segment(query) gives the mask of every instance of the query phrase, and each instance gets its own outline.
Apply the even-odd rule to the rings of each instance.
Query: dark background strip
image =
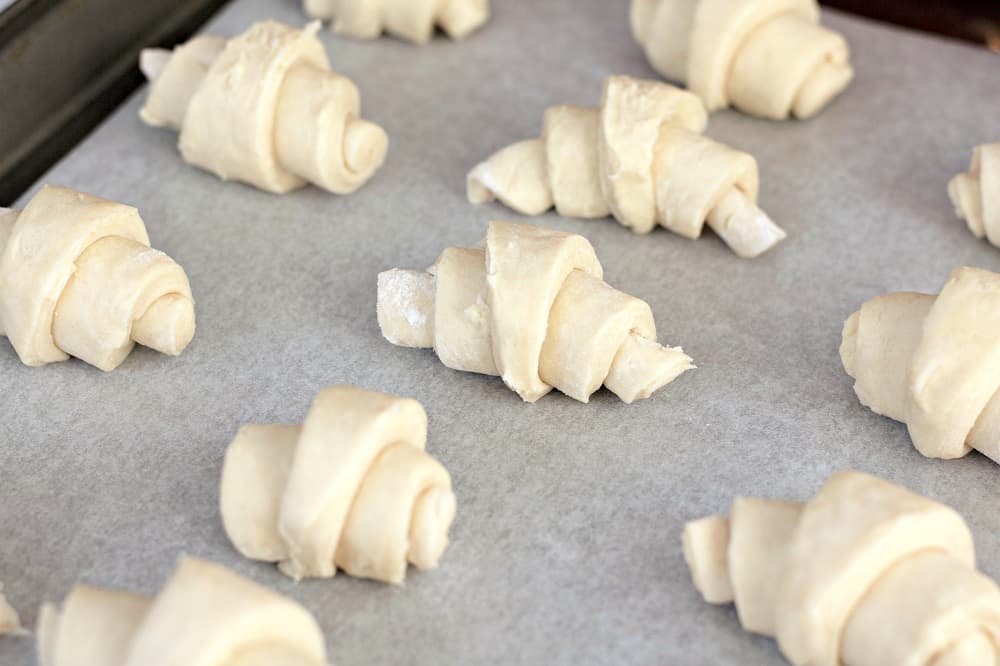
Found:
[[[170,46],[186,38],[224,4],[225,0],[18,0],[0,15],[0,206],[9,204],[98,124],[143,82],[136,65],[139,49],[148,46]]]

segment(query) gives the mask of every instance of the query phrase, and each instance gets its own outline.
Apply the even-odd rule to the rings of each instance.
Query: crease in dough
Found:
[[[813,498],[804,503],[737,497],[728,517],[714,516],[685,524],[682,549],[696,587],[710,604],[735,604],[741,625],[749,632],[775,637],[788,662],[801,666],[964,666],[1000,663],[1000,587],[976,569],[972,536],[963,519],[953,509],[888,482],[860,472],[848,471],[834,473]]]
[[[77,584],[60,604],[45,603],[40,610],[37,632],[39,666],[174,666],[178,664],[208,666],[326,666],[326,650],[322,631],[310,612],[297,603],[213,563],[196,558],[182,557],[174,572],[157,596],[151,598],[127,592]]]
[[[496,199],[524,215],[539,215],[553,207],[562,216],[585,218],[614,217],[619,223],[643,235],[659,225],[687,238],[697,239],[706,224],[740,257],[751,258],[764,254],[787,236],[757,205],[759,180],[755,158],[704,137],[707,113],[697,96],[664,83],[613,75],[605,81],[600,107],[552,106],[544,112],[542,137],[508,145],[472,169],[467,176],[467,197],[471,203],[484,203]]]
[[[824,108],[849,85],[854,76],[848,45],[843,36],[819,23],[820,9],[816,0],[632,0],[630,21],[633,35],[643,48],[652,67],[665,78],[682,83],[702,98],[710,111],[732,106],[747,113],[776,120],[812,117]]]
[[[310,17],[321,19],[332,19],[331,29],[336,33],[360,39],[375,39],[384,32],[416,44],[427,44],[433,36],[435,28],[440,27],[451,39],[462,39],[483,26],[490,17],[490,0],[304,0],[304,9]]]
[[[446,248],[429,272],[394,269],[378,274],[377,317],[384,337],[394,345],[434,349],[443,364],[452,369],[498,376],[527,403],[536,401],[554,388],[583,403],[603,385],[627,403],[646,398],[694,366],[682,349],[656,343],[656,327],[648,303],[611,288],[603,279],[603,271],[589,242],[581,236],[510,222],[491,222],[483,249]]]
[[[224,179],[243,182],[272,193],[283,194],[311,183],[335,194],[350,194],[366,183],[384,163],[389,141],[383,128],[361,117],[360,92],[351,80],[331,70],[328,58],[316,35],[320,24],[314,21],[302,31],[274,21],[264,21],[233,39],[199,35],[172,50],[146,49],[140,55],[140,68],[150,81],[149,96],[139,115],[146,124],[180,130],[179,146],[183,159]]]
[[[855,381],[854,389],[861,403],[877,413],[906,423],[914,445],[924,456],[948,459],[962,457],[974,448],[1000,464],[1000,274],[962,266],[951,273],[939,296],[905,292],[887,294],[869,300],[844,323],[840,353],[845,370]]]
[[[419,402],[353,387],[338,386],[324,389],[315,400],[302,426],[282,425],[246,425],[241,428],[227,450],[221,478],[220,505],[224,529],[237,550],[247,558],[279,563],[281,571],[297,580],[306,577],[333,577],[338,568],[352,575],[401,585],[409,563],[422,570],[435,569],[448,543],[448,531],[455,515],[456,502],[447,470],[426,452],[427,416]]]
[[[978,239],[986,238],[992,245],[1000,247],[1000,142],[975,147],[969,171],[958,174],[949,182],[948,189],[949,195],[959,218],[966,221],[969,229]]]
[[[75,357],[108,372],[123,362],[137,343],[168,355],[180,355],[196,333],[194,303],[186,272],[168,256],[152,248],[144,224],[136,208],[60,187],[45,186],[31,199],[23,211],[0,209],[0,335],[6,335],[23,363],[38,366]]]

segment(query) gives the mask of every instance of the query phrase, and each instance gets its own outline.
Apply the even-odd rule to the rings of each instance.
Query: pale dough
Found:
[[[518,142],[501,150],[473,169],[467,176],[468,201],[479,204],[496,199],[525,215],[539,215],[554,206],[560,215],[585,218],[613,217],[637,233],[649,233],[658,224],[688,238],[699,238],[706,222],[737,255],[750,258],[760,255],[785,238],[785,234],[756,204],[758,193],[758,169],[754,158],[702,136],[707,120],[706,110],[696,96],[664,83],[614,76],[606,79],[600,108],[565,106],[551,107],[544,113],[542,138]]]
[[[681,349],[658,345],[652,313],[647,303],[611,288],[602,278],[602,268],[590,243],[581,236],[507,222],[491,222],[483,249],[446,248],[429,272],[396,269],[379,274],[377,301],[378,321],[385,339],[400,346],[434,348],[442,363],[453,369],[499,376],[526,401],[534,402],[554,388],[584,403],[603,384],[627,403],[645,398],[693,366]]]
[[[8,602],[3,593],[3,585],[0,581],[0,635],[22,635],[25,633],[21,625],[18,613]]]
[[[972,537],[963,519],[951,508],[864,473],[846,471],[833,475],[813,498],[804,504],[738,497],[728,518],[715,516],[686,524],[683,536],[684,554],[697,588],[711,604],[735,603],[741,624],[747,631],[776,637],[782,652],[791,663],[802,666],[993,666],[1000,663],[1000,587],[976,570]]]
[[[906,423],[914,445],[923,455],[936,458],[958,458],[973,448],[1000,463],[1000,274],[974,268],[956,268],[938,296],[914,293],[893,293],[871,299],[849,317],[844,326],[840,351],[844,368],[855,381],[855,390],[861,402],[877,413]]]
[[[316,36],[318,21],[301,31],[272,20],[255,24],[245,33],[231,39],[201,35],[171,51],[144,50],[139,64],[151,83],[148,99],[139,116],[148,124],[180,130],[179,148],[184,159],[225,179],[241,181],[273,193],[285,193],[310,183],[337,194],[351,193],[367,182],[384,162],[389,140],[381,127],[361,118],[360,92],[350,79],[331,71],[325,51]]]
[[[414,43],[425,44],[432,38],[435,27],[439,26],[451,38],[460,39],[481,27],[490,17],[489,0],[304,0],[305,11],[313,18],[333,19],[332,28],[335,32],[357,38],[370,39],[378,37],[383,31]]]
[[[1000,142],[978,146],[974,150],[970,170],[957,175],[949,182],[948,191],[958,216],[966,221],[970,230],[978,238],[986,238],[991,244],[1000,247]]]
[[[779,120],[789,117],[807,118],[817,113],[846,88],[853,77],[847,42],[841,35],[819,24],[819,7],[816,0],[631,0],[631,23],[633,35],[644,49],[651,65],[666,78],[683,83],[702,98],[710,111],[732,106],[751,114]]]
[[[195,333],[194,303],[185,271],[167,255],[151,248],[143,221],[135,208],[60,187],[47,186],[39,191],[22,211],[0,209],[0,334],[6,335],[23,363],[34,367],[74,356],[107,372],[119,366],[137,343],[176,356],[186,348]]]
[[[222,520],[227,534],[239,552],[250,559],[279,562],[282,571],[293,578],[334,576],[338,567],[351,575],[395,583],[403,583],[408,562],[423,570],[435,568],[448,543],[448,532],[457,506],[447,470],[426,452],[427,415],[418,401],[341,385],[323,390],[313,403],[303,425],[249,425],[242,427],[226,452],[220,494]]]
[[[39,666],[298,666],[326,666],[326,653],[323,635],[313,616],[303,607],[212,562],[184,557],[168,582],[155,598],[77,584],[60,605],[46,604],[41,608],[37,630]]]

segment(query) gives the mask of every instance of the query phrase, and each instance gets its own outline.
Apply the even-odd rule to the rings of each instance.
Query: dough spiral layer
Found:
[[[361,118],[360,92],[350,79],[331,71],[325,51],[316,36],[318,21],[301,31],[271,20],[255,24],[246,33],[231,39],[199,35],[172,52],[150,48],[142,52],[141,68],[151,82],[149,97],[139,116],[148,124],[180,130],[179,148],[185,160],[226,180],[238,180],[272,193],[285,193],[310,183],[337,194],[351,193],[367,182],[384,162],[389,140],[381,127]]]
[[[352,387],[340,387],[325,388],[314,401],[302,427],[283,425],[247,425],[242,428],[227,450],[221,481],[221,513],[227,535],[242,555],[255,560],[279,562],[282,571],[293,578],[334,576],[338,567],[351,575],[395,583],[403,582],[408,562],[423,570],[435,568],[445,549],[456,506],[448,471],[426,452],[427,416],[419,402]]]
[[[481,27],[489,18],[490,13],[489,0],[304,0],[304,8],[311,17],[322,19],[333,19],[332,29],[338,33],[361,39],[374,39],[384,31],[401,38],[419,44],[426,44],[432,37],[436,26],[440,26],[448,36],[454,39],[460,39]]]
[[[644,49],[651,66],[666,78],[686,84],[690,90],[700,96],[711,111],[731,106],[751,114],[779,120],[789,117],[808,118],[817,113],[845,89],[853,77],[847,42],[841,35],[819,24],[819,7],[816,0],[631,0],[631,23],[633,35]]]
[[[193,558],[182,558],[173,575],[157,596],[152,599],[130,593],[76,585],[60,606],[45,603],[40,612],[38,627],[38,657],[40,666],[168,666],[326,666],[326,652],[322,632],[312,615],[300,605],[235,574],[216,564]]]
[[[756,204],[758,193],[758,169],[753,157],[715,142],[701,135],[708,121],[705,109],[696,96],[664,83],[614,76],[606,80],[600,108],[556,106],[545,111],[541,138],[518,142],[501,150],[476,167],[467,175],[467,195],[472,204],[497,200],[525,215],[539,215],[554,206],[560,215],[585,218],[613,217],[637,233],[649,233],[658,224],[688,238],[699,238],[706,222],[737,255],[750,258],[760,255],[785,238],[785,234]]]
[[[966,221],[970,230],[978,238],[986,238],[991,244],[1000,247],[1000,142],[979,146],[974,149],[970,170],[954,177],[949,183],[948,191],[958,216]]]
[[[963,266],[953,271],[939,296],[904,292],[887,294],[868,301],[844,323],[840,353],[845,370],[855,381],[854,389],[861,403],[875,412],[906,423],[914,445],[924,456],[949,459],[963,456],[973,448],[1000,463],[1000,274]]]
[[[6,335],[23,363],[34,367],[75,357],[108,372],[122,363],[137,342],[168,355],[179,355],[193,338],[195,327],[194,303],[185,271],[165,254],[151,248],[142,219],[134,208],[64,188],[46,186],[33,197],[23,211],[0,209],[0,334]]]
[[[954,510],[883,480],[857,472],[841,472],[832,476],[806,504],[740,497],[734,501],[729,517],[714,516],[686,524],[683,537],[684,553],[696,586],[709,604],[735,603],[741,624],[747,631],[776,637],[782,652],[791,663],[801,666],[990,666],[1000,663],[1000,590],[993,581],[975,570],[973,539],[963,519]]]
[[[378,275],[378,319],[384,337],[394,344],[411,347],[433,347],[444,365],[453,369],[499,376],[527,402],[535,402],[554,387],[583,403],[603,384],[627,403],[645,398],[693,366],[681,349],[658,345],[652,313],[647,303],[614,289],[602,280],[603,270],[589,242],[581,236],[507,222],[491,222],[484,249],[446,248],[428,273],[395,269]]]

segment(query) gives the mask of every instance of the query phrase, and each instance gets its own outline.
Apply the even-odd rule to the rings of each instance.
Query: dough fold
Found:
[[[848,471],[834,474],[811,500],[803,504],[746,498],[735,499],[729,518],[715,516],[686,524],[683,536],[685,557],[697,588],[711,604],[735,603],[740,622],[747,631],[776,637],[782,652],[791,663],[801,666],[943,666],[947,664],[1000,664],[1000,587],[975,569],[972,536],[962,518],[948,507],[868,474]]]
[[[659,224],[687,238],[699,238],[706,223],[741,257],[757,257],[785,238],[785,234],[758,206],[758,169],[754,158],[702,136],[707,122],[706,110],[696,96],[664,83],[612,76],[605,81],[600,108],[557,106],[545,110],[541,138],[518,142],[499,151],[467,174],[468,201],[479,204],[496,199],[525,215],[539,215],[554,206],[559,215],[584,218],[613,217],[637,233],[647,234]]]
[[[212,563],[185,556],[159,595],[152,599],[129,593],[76,585],[61,605],[44,604],[40,612],[37,634],[39,666],[171,666],[181,663],[190,666],[323,666],[327,663],[322,632],[312,615],[300,605]]]
[[[378,319],[384,337],[395,345],[433,349],[448,368],[498,376],[527,402],[537,401],[554,387],[583,403],[604,384],[626,403],[646,398],[694,365],[681,349],[658,345],[652,312],[647,303],[611,288],[602,278],[603,271],[589,242],[581,236],[510,222],[491,222],[483,249],[446,248],[428,273],[395,269],[379,274],[377,299]]]
[[[816,0],[631,0],[631,23],[633,35],[643,48],[652,67],[666,78],[683,83],[701,97],[711,112],[731,105],[750,114],[780,120],[793,116],[805,119],[816,114],[845,89],[853,77],[847,42],[841,35],[819,24],[819,7]]]
[[[360,93],[351,80],[331,70],[326,54],[316,35],[320,23],[314,22],[302,31],[274,21],[266,21],[231,39],[199,35],[171,52],[151,48],[143,51],[139,65],[151,83],[148,99],[139,116],[148,124],[180,130],[179,148],[185,160],[226,180],[240,181],[280,195],[310,183],[337,194],[349,194],[365,184],[383,164],[389,141],[383,129],[361,117]]]
[[[332,28],[334,32],[362,39],[374,39],[384,32],[417,44],[427,44],[433,36],[435,27],[439,27],[452,39],[461,39],[478,29],[488,21],[490,14],[489,0],[304,0],[305,11],[311,17],[321,19],[333,19]]]
[[[855,391],[861,403],[875,412],[906,423],[914,445],[924,456],[947,459],[960,457],[975,449],[1000,463],[1000,291],[1000,274],[963,266],[953,271],[939,296],[913,293],[893,293],[871,299],[849,317],[844,326],[840,353],[845,370],[855,381]]]
[[[991,244],[1000,247],[1000,142],[978,146],[974,150],[970,170],[957,175],[949,183],[948,192],[959,218],[965,220],[971,232],[978,238],[986,238]]]
[[[341,385],[323,390],[312,405],[303,425],[245,425],[227,449],[222,475],[220,497],[222,519],[227,535],[240,553],[251,559],[280,563],[281,571],[294,578],[334,576],[338,567],[351,575],[402,584],[409,563],[423,570],[435,568],[448,543],[448,533],[456,507],[449,474],[442,465],[426,453],[427,415],[417,401]]]
[[[168,355],[178,355],[187,347],[195,332],[194,304],[185,270],[163,253],[152,249],[142,220],[135,208],[60,187],[47,186],[39,191],[22,211],[0,209],[0,334],[6,335],[23,363],[32,367],[60,361],[73,356],[108,372],[123,362],[137,342]]]

